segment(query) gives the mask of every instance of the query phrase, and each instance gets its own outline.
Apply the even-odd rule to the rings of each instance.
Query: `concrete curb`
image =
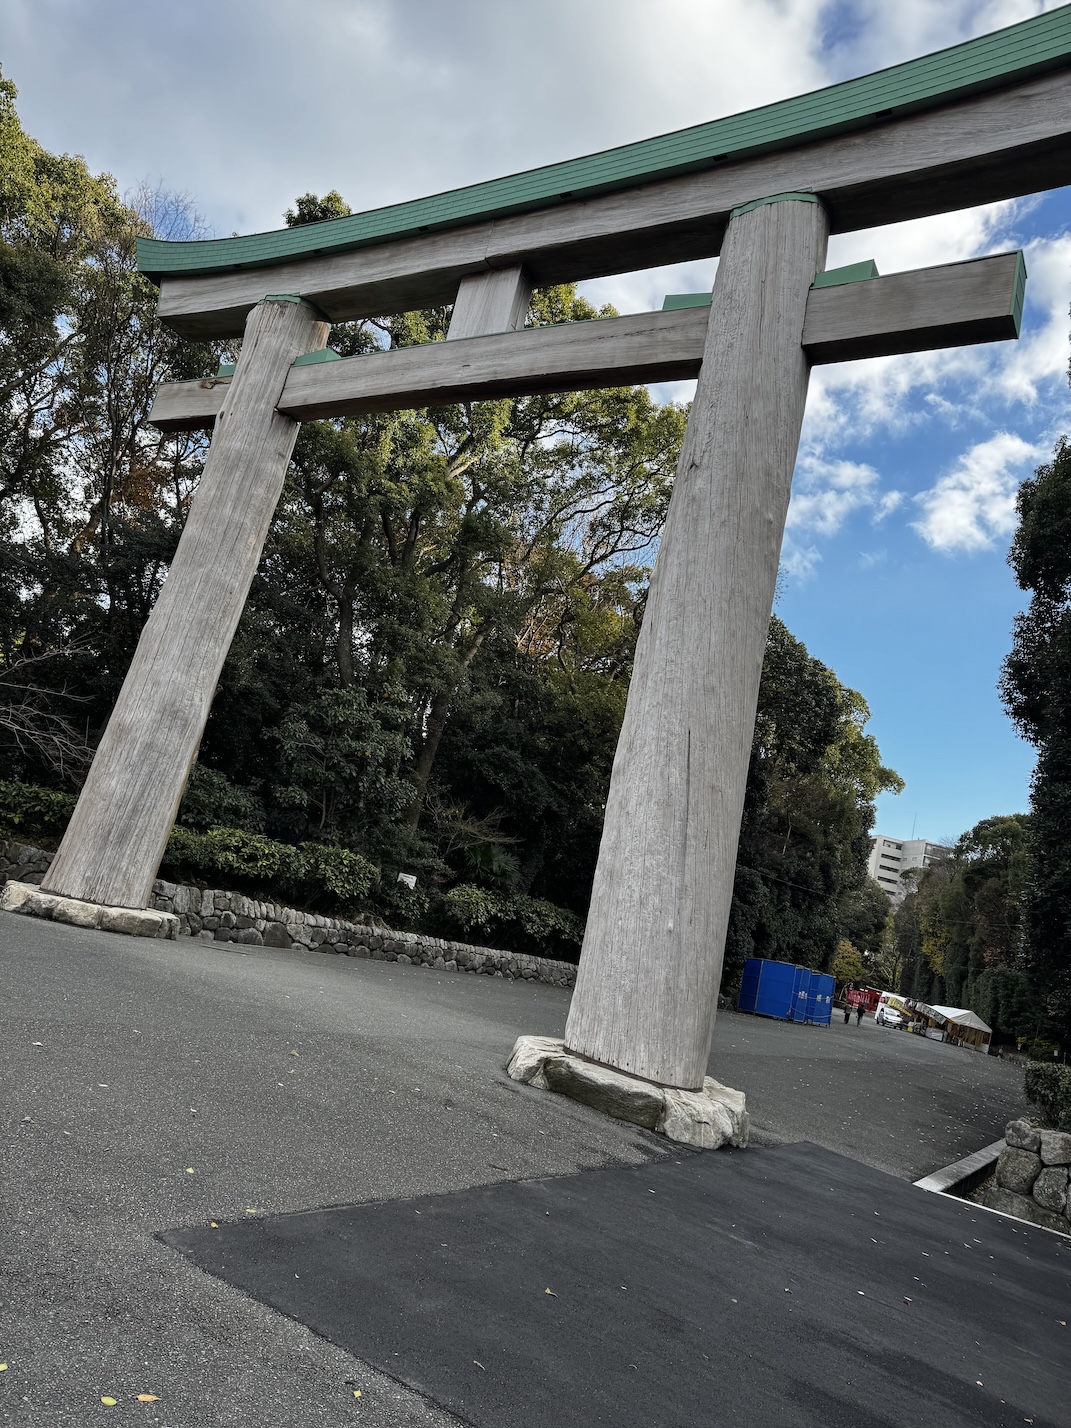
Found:
[[[1004,1148],[1005,1142],[1003,1138],[956,1162],[914,1182],[916,1187],[930,1192],[951,1195],[960,1198],[986,1179]]]

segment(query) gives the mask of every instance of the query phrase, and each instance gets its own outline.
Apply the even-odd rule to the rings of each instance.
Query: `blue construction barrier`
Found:
[[[775,1018],[819,1025],[828,1025],[831,1019],[834,989],[834,977],[807,968],[768,959],[751,958],[745,962],[738,1000],[738,1009]]]

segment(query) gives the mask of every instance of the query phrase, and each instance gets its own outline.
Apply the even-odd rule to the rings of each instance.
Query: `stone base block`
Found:
[[[174,939],[178,936],[179,918],[174,914],[148,909],[134,909],[100,905],[45,892],[33,885],[8,880],[0,892],[0,909],[81,927],[151,938]]]
[[[609,1115],[666,1135],[671,1140],[709,1150],[727,1144],[742,1148],[748,1143],[749,1123],[744,1094],[706,1077],[702,1089],[693,1092],[667,1088],[586,1060],[566,1051],[562,1039],[522,1035],[516,1042],[506,1069],[512,1079],[571,1097]]]

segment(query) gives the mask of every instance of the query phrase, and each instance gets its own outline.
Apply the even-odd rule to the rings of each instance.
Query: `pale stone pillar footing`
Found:
[[[662,1086],[586,1060],[567,1051],[562,1039],[522,1035],[516,1042],[506,1069],[511,1079],[565,1095],[613,1117],[662,1134],[676,1142],[710,1150],[726,1145],[742,1148],[748,1144],[749,1123],[744,1094],[707,1077],[698,1091],[686,1091]]]

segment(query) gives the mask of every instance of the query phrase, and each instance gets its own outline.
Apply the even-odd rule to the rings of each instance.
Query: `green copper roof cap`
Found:
[[[1014,321],[1016,338],[1020,333],[1025,298],[1027,272],[1024,253],[1020,250],[1017,254],[1017,262],[1011,309],[1011,314]]]
[[[665,295],[661,311],[673,311],[702,306],[710,306],[712,302],[712,291],[703,292]]]
[[[860,281],[865,281],[879,276],[875,260],[870,259],[837,268],[825,270],[819,273],[812,284],[813,288],[837,286]]]
[[[556,202],[589,197],[842,134],[1071,65],[1071,6],[1066,6],[947,49],[817,91],[640,142],[420,199],[314,224],[241,237],[190,242],[138,239],[138,267],[154,279],[276,264],[311,255],[341,251],[541,208]]]

